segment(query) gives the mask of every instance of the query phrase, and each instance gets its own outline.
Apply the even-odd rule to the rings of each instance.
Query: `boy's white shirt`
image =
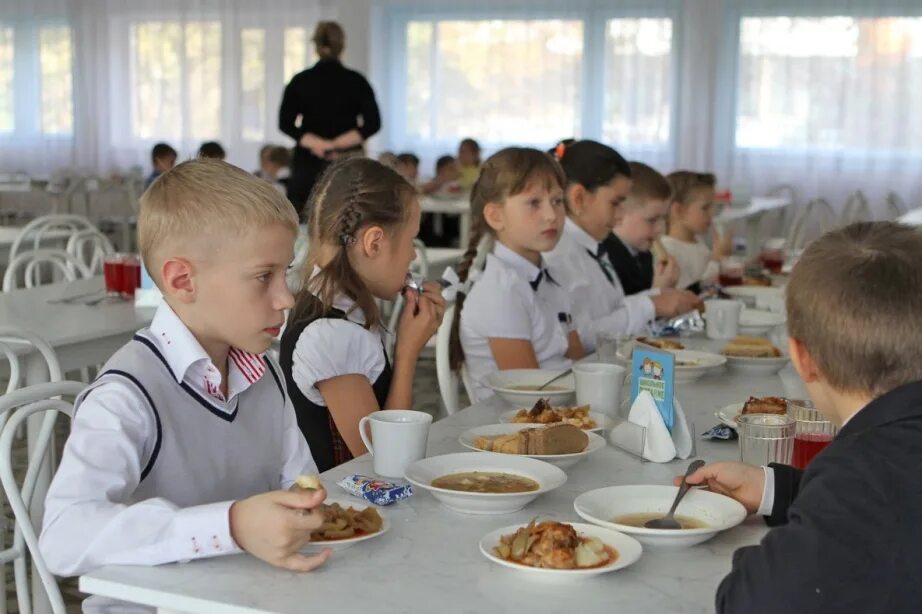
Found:
[[[655,316],[655,307],[650,297],[650,292],[644,292],[626,297],[614,268],[609,264],[609,271],[613,281],[609,281],[596,261],[586,251],[597,252],[599,242],[567,217],[560,241],[555,249],[545,255],[545,259],[559,277],[558,281],[569,291],[574,310],[573,315],[584,349],[591,353],[595,348],[597,335],[601,332],[626,335],[644,333]],[[608,263],[607,253],[601,256]]]
[[[182,508],[162,498],[153,498],[129,505],[125,504],[138,485],[134,470],[122,474],[112,468],[121,460],[103,457],[94,443],[100,437],[106,437],[105,450],[120,449],[127,464],[142,464],[150,455],[155,423],[143,424],[145,413],[136,411],[138,392],[125,382],[115,381],[102,384],[81,403],[47,499],[40,547],[50,571],[61,576],[76,575],[107,564],[153,565],[240,552],[230,534],[229,513],[233,500]],[[228,399],[220,393],[221,375],[200,344],[166,302],[158,308],[150,328],[156,344],[177,378],[230,414],[235,410],[239,395],[262,377],[271,377],[263,366],[261,374],[252,354],[234,350],[237,359],[244,357],[239,367],[234,357],[228,359]],[[318,472],[297,422],[292,404],[286,395],[285,427],[279,467],[281,489],[289,488],[299,474]]]

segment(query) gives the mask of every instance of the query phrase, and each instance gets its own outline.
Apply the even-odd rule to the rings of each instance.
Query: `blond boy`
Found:
[[[841,428],[833,442],[812,460],[804,472],[780,464],[761,469],[738,463],[718,463],[704,466],[688,480],[736,498],[751,512],[762,513],[773,528],[759,544],[736,551],[732,570],[718,587],[717,612],[918,612],[922,598],[922,435],[922,321],[917,310],[922,301],[922,233],[916,228],[885,222],[855,224],[827,234],[809,246],[794,269],[787,290],[789,350],[794,365],[818,409]]]
[[[266,352],[294,302],[284,280],[292,256],[298,220],[289,203],[270,185],[223,161],[200,159],[183,163],[166,173],[142,196],[138,228],[140,249],[146,266],[165,297],[148,329],[143,329],[108,361],[100,375],[77,400],[72,430],[48,494],[40,547],[51,571],[61,576],[77,575],[108,564],[153,565],[246,551],[274,565],[305,572],[323,563],[329,553],[308,557],[297,553],[321,522],[319,507],[325,492],[286,492],[299,474],[316,472],[316,467],[298,426],[278,365]]]

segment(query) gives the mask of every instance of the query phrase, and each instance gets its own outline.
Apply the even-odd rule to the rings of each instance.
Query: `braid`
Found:
[[[462,285],[469,279],[471,270],[477,256],[486,225],[482,216],[472,217],[472,230],[468,246],[459,265],[458,276]],[[464,361],[464,354],[460,339],[459,329],[461,313],[467,293],[459,291],[456,296],[454,313],[450,331],[449,344],[449,365],[451,370],[456,371],[460,369]]]

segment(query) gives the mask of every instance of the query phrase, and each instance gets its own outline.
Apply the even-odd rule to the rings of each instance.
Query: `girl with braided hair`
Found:
[[[380,409],[408,409],[412,407],[412,384],[419,353],[438,328],[445,305],[439,285],[427,281],[422,292],[406,291],[404,308],[397,329],[393,365],[386,356],[383,340],[386,333],[375,299],[392,300],[404,289],[408,269],[416,254],[412,239],[418,234],[421,213],[414,188],[395,171],[371,159],[357,158],[334,163],[322,176],[311,195],[311,246],[296,301],[281,341],[280,359],[299,424],[321,472],[367,452],[358,431],[360,418]]]
[[[459,268],[459,278],[466,284],[480,274],[468,293],[458,292],[450,340],[451,364],[456,370],[464,361],[474,383],[474,402],[492,394],[482,381],[488,374],[498,369],[537,368],[568,368],[573,360],[583,357],[583,349],[572,323],[570,298],[558,281],[556,272],[546,266],[542,254],[554,248],[559,240],[565,219],[564,197],[565,175],[552,157],[535,149],[507,148],[490,157],[484,165],[471,193],[472,232],[470,244]],[[487,253],[482,275],[477,264],[478,246]],[[485,238],[488,245],[480,246]]]

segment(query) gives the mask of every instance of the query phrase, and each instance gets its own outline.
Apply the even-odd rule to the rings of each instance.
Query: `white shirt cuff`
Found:
[[[176,524],[179,529],[176,544],[177,549],[175,560],[182,561],[242,552],[242,550],[231,537],[230,529],[229,510],[234,501],[226,501],[210,504],[200,505],[182,509],[177,512]]]
[[[774,470],[766,465],[762,467],[764,475],[764,484],[761,501],[757,511],[758,514],[764,516],[770,516],[774,507],[775,487]]]

